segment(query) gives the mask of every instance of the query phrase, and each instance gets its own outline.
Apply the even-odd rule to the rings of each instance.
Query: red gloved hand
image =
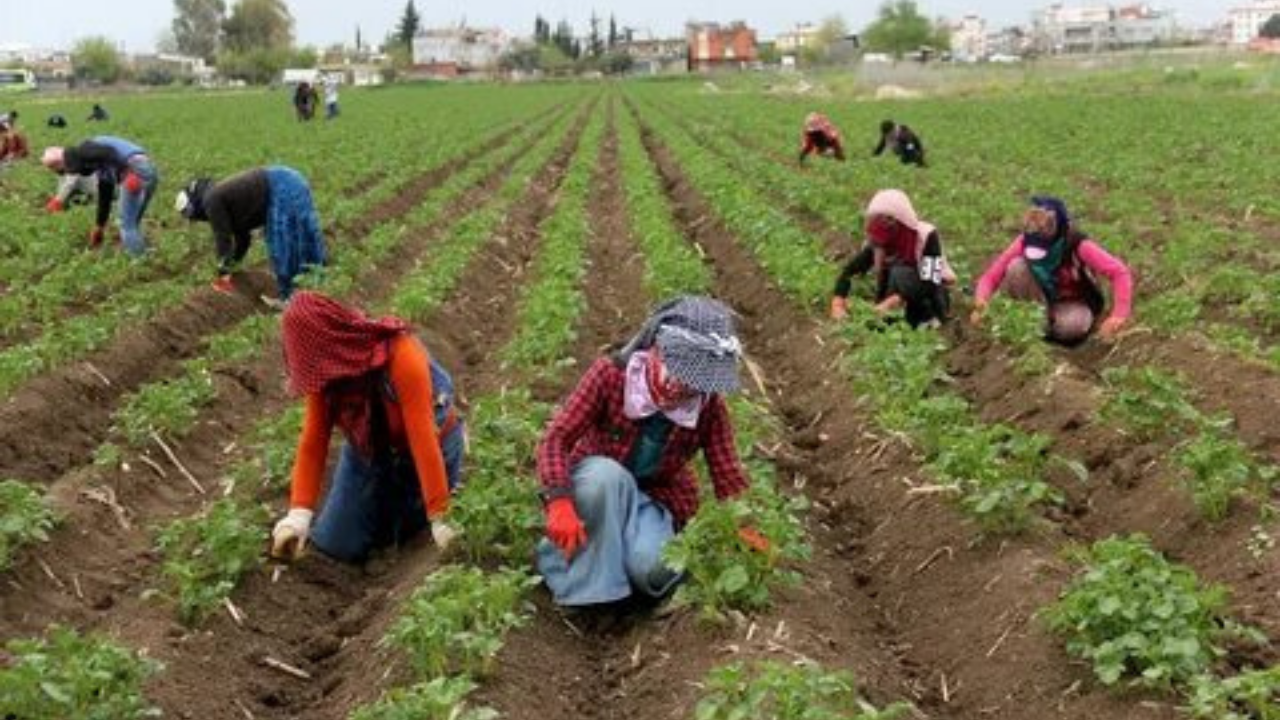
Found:
[[[546,533],[549,539],[559,547],[567,560],[571,559],[578,549],[587,542],[587,536],[585,528],[576,511],[572,498],[564,497],[553,500],[547,507],[547,524]]]
[[[90,247],[93,248],[97,248],[101,246],[104,238],[104,228],[101,226],[95,226],[91,231],[88,238]]]
[[[769,552],[771,548],[771,544],[766,537],[754,528],[748,526],[739,529],[739,537],[753,550],[763,553]]]
[[[211,283],[211,287],[216,291],[227,294],[234,294],[235,288],[232,279],[230,275],[221,275]]]
[[[49,199],[45,206],[46,212],[53,214],[63,211],[64,207],[62,200],[56,196]]]
[[[133,194],[137,194],[143,189],[143,181],[136,173],[130,172],[126,172],[123,185],[128,193]]]

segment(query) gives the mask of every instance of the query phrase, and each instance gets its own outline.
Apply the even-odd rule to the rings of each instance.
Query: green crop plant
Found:
[[[1181,376],[1147,365],[1140,368],[1121,367],[1104,369],[1102,375],[1106,388],[1106,398],[1099,412],[1103,421],[1116,424],[1142,441],[1149,441],[1169,433],[1182,433],[1201,422],[1203,416],[1191,402],[1192,394]]]
[[[709,672],[703,684],[704,693],[694,712],[694,720],[745,720],[758,718],[772,720],[890,720],[907,716],[914,711],[908,702],[895,702],[883,708],[877,708],[858,694],[853,674],[843,671],[829,671],[813,664],[790,665],[768,660],[748,664],[739,662],[715,668]]]
[[[542,524],[542,510],[534,492],[534,481],[528,462],[532,457],[550,408],[533,400],[527,390],[515,390],[477,400],[468,419],[468,432],[474,438],[468,458],[467,482],[458,492],[450,512],[454,522],[464,530],[454,544],[463,556],[475,563],[496,562],[517,566],[531,556]]]
[[[1052,369],[1053,363],[1045,338],[1046,315],[1044,307],[1038,303],[1022,302],[999,296],[992,300],[985,314],[984,325],[997,340],[1010,346],[1016,353],[1013,363],[1016,370],[1026,376],[1044,375]]]
[[[1187,712],[1198,720],[1280,720],[1280,665],[1266,669],[1246,671],[1234,676],[1221,678],[1205,675],[1193,679],[1188,690],[1188,701]]]
[[[1201,301],[1195,296],[1181,290],[1172,290],[1161,294],[1143,305],[1141,318],[1143,322],[1160,332],[1172,335],[1182,333],[1193,328],[1199,319],[1202,311]]]
[[[451,565],[435,572],[412,594],[401,616],[389,629],[385,640],[407,652],[414,667],[421,677],[434,677],[450,673],[485,674],[503,644],[503,633],[528,621],[529,613],[522,595],[539,581],[521,570],[506,570],[487,574],[479,569]]]
[[[349,716],[349,720],[495,720],[501,715],[490,708],[475,708],[466,706],[466,698],[476,687],[474,682],[464,677],[437,677],[429,681],[416,684],[408,688],[398,688],[386,692],[376,703],[358,708]]]
[[[1208,671],[1214,661],[1224,653],[1223,642],[1233,637],[1258,638],[1257,633],[1233,623],[1225,615],[1227,592],[1223,586],[1203,584],[1191,569],[1168,561],[1141,534],[1126,538],[1110,537],[1076,553],[1075,559],[1083,568],[1055,602],[1040,611],[1049,628],[1065,638],[1068,653],[1091,662],[1097,678],[1107,686],[1123,682],[1150,687],[1167,688],[1184,683]]]
[[[162,433],[172,431],[180,435],[185,433],[194,423],[202,407],[214,398],[215,390],[211,368],[202,360],[189,362],[186,373],[175,378],[147,385],[127,397],[113,416],[114,423],[128,443],[138,448],[149,441],[153,432]]]
[[[36,542],[45,542],[56,523],[56,516],[41,492],[17,480],[2,480],[0,484],[0,571],[7,570],[13,562],[20,547]]]
[[[1197,508],[1206,519],[1216,522],[1227,517],[1231,500],[1236,497],[1253,497],[1265,503],[1276,483],[1278,472],[1276,466],[1259,464],[1239,439],[1228,435],[1220,428],[1205,426],[1195,437],[1179,446],[1174,453],[1174,462],[1181,468],[1183,480],[1190,490]]]
[[[787,498],[776,491],[771,465],[748,460],[747,464],[753,484],[741,497],[725,501],[707,501],[702,503],[696,516],[664,548],[663,559],[670,568],[685,575],[685,582],[677,589],[676,602],[698,607],[704,617],[713,620],[723,619],[728,610],[753,611],[768,607],[775,587],[798,584],[800,577],[788,566],[808,557],[810,552],[799,515],[806,505],[802,498]],[[768,541],[767,549],[754,548],[740,533],[743,528],[754,530]]]
[[[161,668],[159,663],[136,655],[104,638],[93,636],[82,636],[72,629],[53,626],[46,633],[44,638],[8,641],[5,647],[9,657],[0,666],[0,717],[30,720],[137,720],[161,717],[159,709],[152,707],[142,696],[142,686],[146,679]]]
[[[176,520],[158,534],[157,545],[163,559],[162,573],[178,603],[179,615],[184,623],[196,624],[228,597],[241,577],[261,563],[267,531],[267,510],[261,507],[244,507],[230,499],[223,499],[211,505],[202,515]]]

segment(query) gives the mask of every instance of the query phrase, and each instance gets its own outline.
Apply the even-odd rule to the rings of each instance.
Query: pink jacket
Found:
[[[1108,279],[1112,286],[1114,298],[1110,318],[1127,319],[1131,316],[1133,284],[1132,273],[1122,261],[1107,252],[1093,240],[1087,239],[1080,242],[1076,250],[1076,256],[1089,270]],[[1001,284],[1010,264],[1023,256],[1023,238],[1020,233],[1013,241],[993,262],[979,280],[975,292],[976,302],[983,303],[989,301]],[[1079,281],[1074,264],[1066,261],[1059,273],[1059,283],[1063,297],[1069,299],[1077,296]]]

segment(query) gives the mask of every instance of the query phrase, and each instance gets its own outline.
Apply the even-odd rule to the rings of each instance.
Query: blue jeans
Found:
[[[544,537],[537,548],[537,566],[558,604],[568,606],[592,605],[622,600],[637,591],[653,597],[661,597],[671,590],[680,579],[680,575],[663,564],[660,553],[674,535],[673,515],[639,489],[632,474],[621,464],[609,458],[593,456],[582,460],[572,471],[575,507],[586,529],[588,542],[567,562],[559,547]]]
[[[129,169],[143,180],[143,187],[136,193],[129,192],[122,185],[120,189],[120,213],[119,222],[124,248],[130,254],[136,256],[144,254],[147,248],[141,229],[141,220],[158,186],[159,176],[154,164],[145,156],[134,156],[128,160]]]
[[[360,456],[349,443],[344,443],[332,483],[312,534],[312,543],[327,555],[346,562],[362,562],[372,550],[403,543],[429,526],[415,466],[410,453],[385,453],[371,461]],[[464,427],[461,421],[440,441],[450,490],[456,487],[460,479],[464,447]]]

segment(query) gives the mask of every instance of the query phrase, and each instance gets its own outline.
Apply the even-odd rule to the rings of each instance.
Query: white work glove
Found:
[[[308,539],[311,523],[313,516],[313,511],[305,508],[292,508],[275,526],[272,535],[271,556],[277,558],[287,560],[296,560],[302,555]]]
[[[441,519],[431,521],[430,527],[433,541],[440,550],[445,550],[453,541],[456,537],[458,533],[452,526]]]

